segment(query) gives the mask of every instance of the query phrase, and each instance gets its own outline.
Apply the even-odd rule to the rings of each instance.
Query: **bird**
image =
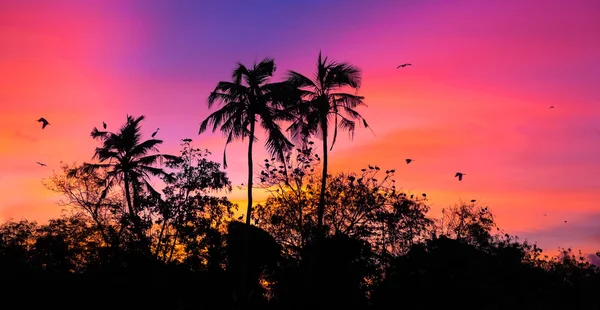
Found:
[[[107,128],[107,124],[103,121],[103,128],[106,129]]]
[[[426,193],[422,193],[423,198],[426,199],[427,198],[427,194]]]
[[[406,163],[409,164],[414,160],[412,159],[409,158],[405,159]]]
[[[157,128],[155,132],[151,135],[151,136],[153,139],[158,132],[160,128]]]
[[[477,200],[473,199],[472,198],[471,203],[475,203],[476,201]]]
[[[554,106],[550,106],[550,109],[554,109],[555,107]]]
[[[462,181],[463,175],[467,175],[461,172],[457,172],[455,175],[455,177],[458,177],[458,180],[461,181]]]
[[[48,166],[46,164],[39,162],[35,162],[41,166]]]
[[[188,138],[184,139],[181,141],[188,143],[192,142],[192,139]]]
[[[397,69],[403,67],[401,68],[408,66],[412,66],[412,64],[408,63],[404,63],[406,64],[402,64],[397,67]]]
[[[37,121],[42,123],[42,129],[43,129],[48,125],[50,124],[46,119],[42,117],[43,118],[38,119]]]

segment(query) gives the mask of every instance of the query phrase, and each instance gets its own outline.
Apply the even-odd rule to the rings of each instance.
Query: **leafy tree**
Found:
[[[223,235],[237,205],[232,204],[226,197],[217,197],[211,195],[231,190],[231,183],[225,172],[220,170],[220,164],[207,159],[211,152],[192,147],[191,139],[182,139],[181,161],[168,163],[168,168],[174,170],[173,176],[165,179],[164,200],[155,204],[155,211],[157,215],[155,222],[160,227],[157,239],[156,254],[166,261],[172,261],[176,248],[179,244],[185,254],[182,259],[213,263],[217,266],[222,262],[223,252],[221,245],[224,241]]]
[[[123,217],[127,215],[126,204],[123,195],[115,191],[105,191],[105,181],[107,177],[107,171],[98,169],[94,170],[84,169],[76,164],[69,164],[61,163],[61,173],[54,173],[49,177],[43,180],[44,187],[53,191],[64,195],[58,202],[59,206],[64,207],[87,214],[95,225],[95,229],[102,237],[105,244],[114,247],[118,247],[122,240],[124,228],[125,228]]]
[[[404,192],[396,188],[393,170],[382,171],[378,166],[370,166],[362,170],[360,174],[348,173],[341,173],[330,177],[326,190],[326,202],[325,217],[329,224],[325,226],[327,234],[332,236],[339,234],[368,242],[382,258],[390,254],[397,255],[404,253],[414,244],[424,240],[433,226],[433,221],[425,216],[429,209],[422,200],[413,199]],[[272,193],[265,203],[257,206],[257,224],[272,234],[286,249],[288,254],[295,256],[310,241],[310,237],[317,226],[319,195],[321,191],[319,179],[311,171],[317,161],[310,147],[304,150],[299,149],[295,160],[288,160],[288,166],[291,172],[288,179],[283,170],[266,160],[261,176],[264,186],[270,189]]]
[[[483,207],[474,203],[464,203],[442,210],[443,214],[439,226],[441,234],[457,240],[463,240],[469,243],[477,245],[484,246],[490,241],[492,229],[496,227],[493,215],[487,206]]]

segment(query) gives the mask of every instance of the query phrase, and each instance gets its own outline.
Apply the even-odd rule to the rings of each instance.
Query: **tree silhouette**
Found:
[[[221,164],[207,160],[210,151],[192,147],[190,139],[182,141],[181,161],[168,163],[167,167],[174,170],[174,175],[165,180],[166,186],[163,191],[165,199],[157,202],[153,207],[158,215],[154,223],[160,226],[156,244],[156,254],[162,261],[169,262],[175,260],[175,248],[179,245],[185,248],[182,260],[187,261],[208,261],[218,265],[221,261],[216,256],[222,256],[220,245],[225,238],[226,226],[231,220],[233,213],[233,209],[237,209],[237,205],[232,204],[226,197],[216,197],[209,194],[231,190],[231,184],[225,172],[219,170]]]
[[[249,139],[247,156],[248,160],[248,205],[246,215],[246,224],[251,224],[252,212],[253,162],[252,155],[253,143],[257,140],[255,136],[256,123],[260,121],[260,125],[267,133],[267,139],[265,143],[268,152],[283,162],[285,153],[294,146],[285,136],[277,123],[278,117],[277,109],[287,100],[286,90],[288,83],[268,83],[276,68],[274,59],[266,58],[249,68],[238,62],[232,74],[232,82],[224,81],[219,82],[208,98],[208,105],[209,109],[216,101],[224,105],[210,115],[201,123],[199,133],[203,133],[210,124],[214,133],[220,126],[220,131],[227,136],[223,158],[224,167],[227,168],[226,153],[226,148],[228,144],[237,139]]]
[[[204,133],[210,124],[214,133],[219,128],[222,133],[227,136],[223,157],[223,162],[225,169],[227,167],[226,154],[226,148],[228,144],[237,139],[243,140],[248,137],[248,149],[247,156],[248,172],[246,224],[251,226],[253,199],[252,195],[253,185],[253,143],[257,140],[255,135],[256,123],[260,121],[260,126],[268,132],[265,144],[267,151],[283,163],[285,159],[285,153],[294,146],[285,136],[277,122],[282,114],[278,112],[281,107],[290,100],[294,93],[286,91],[290,89],[287,83],[282,82],[276,83],[268,83],[276,68],[274,59],[266,58],[249,68],[238,62],[232,74],[232,81],[220,81],[208,98],[208,105],[209,109],[216,102],[223,104],[221,108],[208,116],[200,125],[199,134]],[[244,264],[248,263],[249,247],[249,236],[245,236]],[[248,276],[247,264],[242,267],[244,278]],[[245,301],[246,289],[241,293]],[[244,286],[247,281],[243,280]]]
[[[142,251],[149,251],[149,246],[141,219],[138,214],[139,208],[137,204],[140,191],[145,190],[153,196],[161,195],[149,183],[150,176],[165,177],[169,176],[163,169],[153,166],[165,160],[172,161],[180,161],[179,157],[165,154],[157,154],[147,155],[151,152],[158,152],[157,145],[162,144],[163,140],[151,139],[142,141],[140,123],[144,120],[145,116],[133,117],[128,115],[126,122],[117,132],[101,131],[94,127],[91,133],[92,138],[101,140],[102,145],[96,148],[93,158],[97,159],[100,163],[85,163],[83,168],[89,171],[100,169],[106,169],[105,188],[100,198],[105,198],[110,189],[122,180],[129,216],[133,223],[134,232],[142,243]]]
[[[295,71],[288,71],[288,82],[296,88],[302,90],[302,100],[291,107],[298,116],[287,129],[290,133],[294,142],[306,142],[308,137],[317,136],[322,139],[323,164],[321,182],[322,182],[320,195],[317,226],[322,229],[325,206],[325,194],[328,164],[328,151],[332,149],[336,141],[338,129],[348,130],[352,138],[355,127],[355,120],[361,121],[365,127],[369,127],[366,121],[355,109],[359,106],[367,106],[363,101],[364,97],[343,92],[344,88],[358,89],[361,85],[361,73],[359,69],[347,63],[330,61],[319,52],[317,67],[314,80],[307,77]],[[334,129],[331,145],[328,150],[328,131],[329,133],[331,121]]]
[[[94,229],[100,233],[104,242],[113,247],[118,247],[122,240],[125,223],[122,219],[127,213],[125,200],[123,195],[114,191],[105,193],[105,182],[107,175],[106,171],[97,169],[95,170],[84,169],[76,164],[63,164],[61,166],[62,173],[53,173],[53,175],[43,180],[44,186],[52,191],[63,194],[63,198],[58,201],[59,206],[71,208],[79,212],[83,212],[89,216],[94,224]]]

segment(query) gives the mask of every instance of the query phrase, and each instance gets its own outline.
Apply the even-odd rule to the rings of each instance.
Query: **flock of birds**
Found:
[[[464,173],[460,172],[456,172],[455,177],[457,177],[459,181],[462,181],[464,175],[467,175]],[[403,63],[405,64],[398,65],[396,69],[403,68],[408,66],[412,66],[412,64],[408,63]],[[405,160],[407,164],[409,164],[413,161],[415,160],[408,158]],[[426,197],[425,193],[424,195],[423,193],[423,197]],[[554,106],[551,106],[551,108],[554,108]],[[474,202],[473,200],[472,202]]]
[[[466,175],[465,173],[461,172],[456,172],[455,176],[454,177],[458,178],[458,181],[462,181],[464,175]],[[403,68],[408,67],[406,66],[411,66],[413,65],[409,63],[406,63],[398,65],[396,69]],[[414,161],[414,159],[408,158],[406,160],[405,158],[406,164],[409,164]],[[427,195],[424,193],[423,192],[422,196],[425,200],[426,199]],[[477,200],[473,199],[472,198],[471,203],[475,203],[476,201]],[[555,109],[555,106],[551,105],[550,108],[551,109]],[[563,223],[567,223],[566,219]],[[413,195],[411,195],[411,200],[413,197]],[[547,216],[547,214],[544,214],[544,216]]]
[[[464,173],[460,172],[456,172],[455,177],[457,177],[459,181],[462,181],[464,175],[467,175]],[[403,63],[405,64],[398,65],[396,69],[403,68],[408,66],[412,66],[412,64],[408,63]],[[409,164],[413,161],[415,160],[408,158],[405,160],[407,164]],[[550,106],[550,109],[554,109],[555,108],[554,106]],[[473,200],[472,202],[474,202]]]
[[[50,124],[43,116],[36,121],[42,124],[42,129],[44,129]],[[157,128],[152,134],[151,137],[154,138],[157,134],[160,129],[161,128]],[[102,125],[104,130],[108,129],[107,128],[107,125],[103,120]],[[40,162],[36,162],[38,165],[43,166],[48,166],[44,163]]]

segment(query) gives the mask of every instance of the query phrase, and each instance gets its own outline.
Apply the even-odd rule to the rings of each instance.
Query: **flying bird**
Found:
[[[103,121],[103,128],[106,129],[107,128],[107,124]]]
[[[406,64],[402,64],[397,67],[398,68],[396,69],[401,68],[408,66],[412,66],[412,64],[408,63],[404,63]]]
[[[42,117],[43,118],[38,119],[37,121],[42,123],[42,129],[43,129],[48,125],[50,124],[46,119]]]
[[[554,109],[555,107],[554,106],[550,106],[550,109]]]
[[[151,136],[153,139],[158,132],[160,128],[157,128],[155,132],[151,135]]]
[[[458,180],[461,181],[462,181],[463,175],[467,175],[466,174],[459,172],[458,171],[455,175],[455,177],[458,177]]]
[[[409,164],[414,160],[412,159],[408,158],[405,160],[407,164]]]
[[[192,139],[188,138],[184,139],[181,141],[188,143],[192,142]]]
[[[35,162],[41,166],[48,166],[46,164],[39,162]]]

